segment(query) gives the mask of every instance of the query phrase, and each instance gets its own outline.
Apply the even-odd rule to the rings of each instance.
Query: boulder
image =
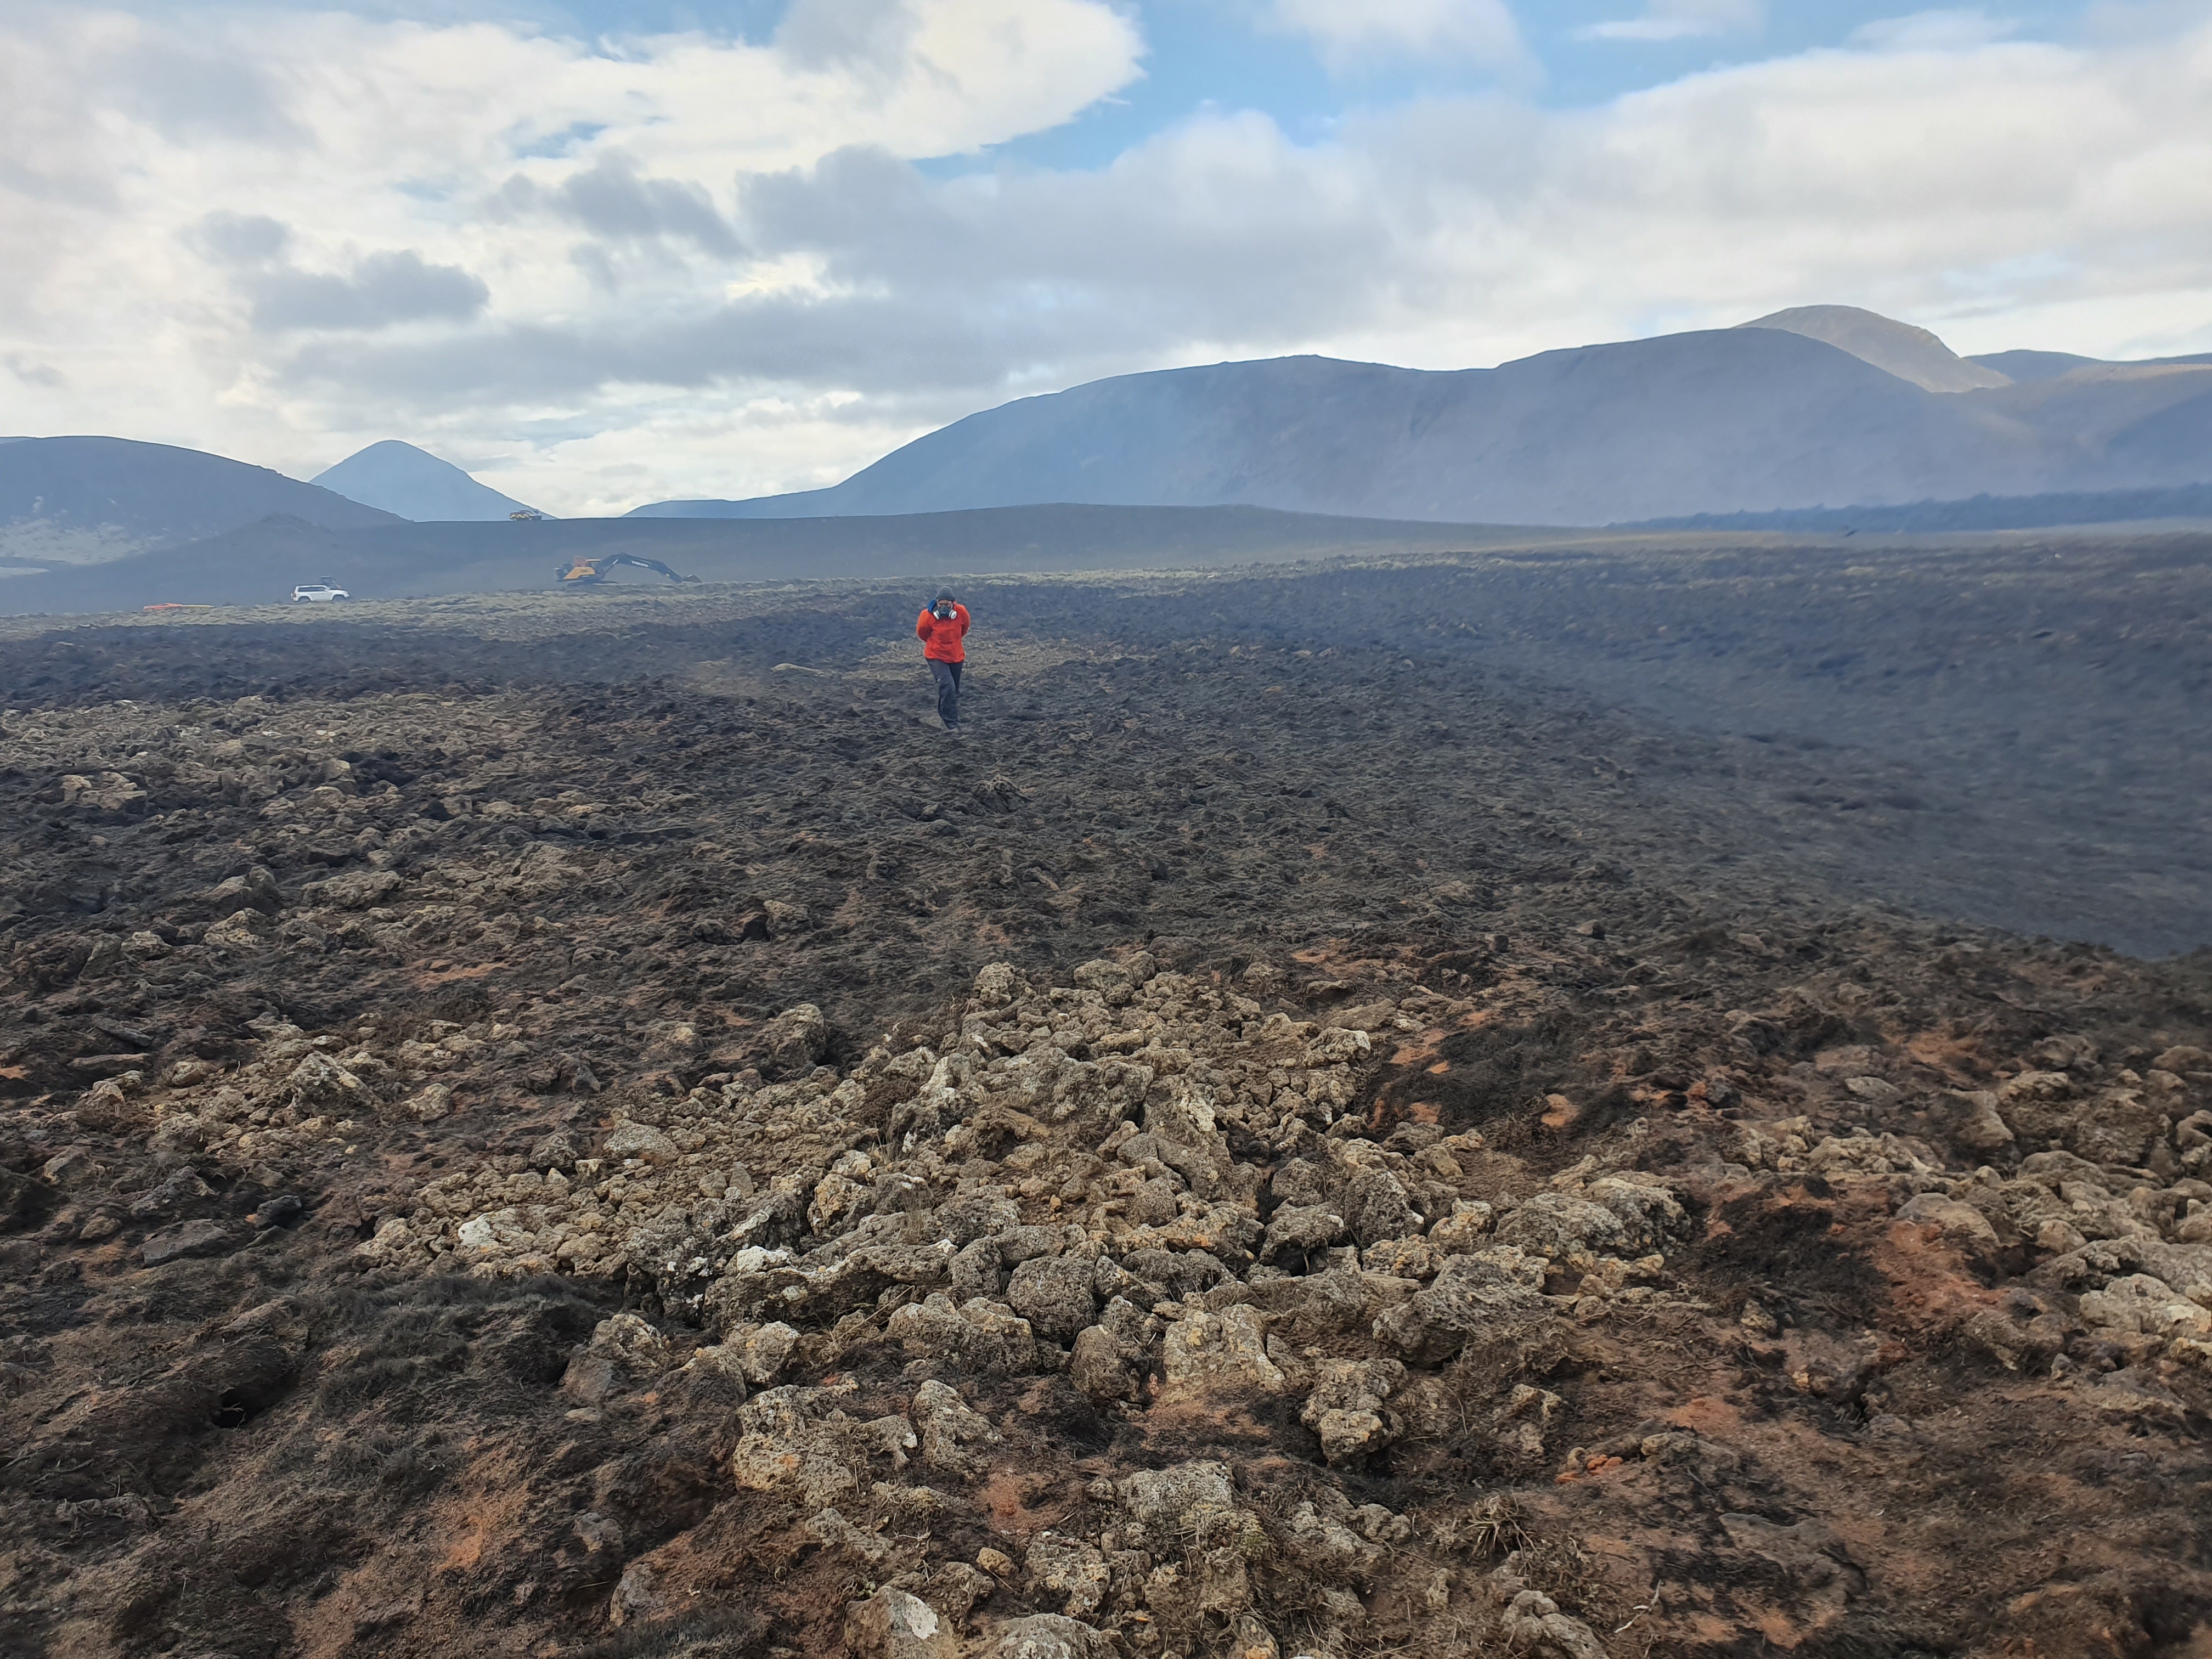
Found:
[[[1193,1309],[1170,1324],[1164,1339],[1163,1367],[1167,1386],[1212,1395],[1279,1391],[1285,1384],[1283,1374],[1265,1352],[1265,1327],[1256,1310],[1239,1303],[1213,1313]]]
[[[1097,1549],[1077,1539],[1066,1538],[1048,1529],[1031,1540],[1025,1558],[1031,1584],[1044,1595],[1062,1599],[1062,1613],[1072,1618],[1089,1618],[1103,1603],[1111,1577],[1103,1556]]]
[[[346,910],[363,910],[381,901],[401,884],[401,876],[391,870],[358,871],[304,884],[300,891],[304,903]]]
[[[1348,1230],[1343,1214],[1334,1206],[1323,1203],[1283,1206],[1269,1218],[1259,1257],[1263,1262],[1273,1263],[1287,1252],[1307,1257],[1343,1241]]]
[[[177,1259],[226,1254],[242,1241],[234,1230],[219,1222],[207,1219],[191,1219],[175,1224],[150,1236],[141,1247],[142,1258],[147,1266],[157,1266]]]
[[[775,1382],[799,1341],[799,1332],[782,1322],[771,1322],[745,1334],[734,1346],[738,1347],[739,1369],[752,1384],[766,1387]]]
[[[258,948],[271,933],[270,924],[264,914],[253,909],[240,909],[210,926],[202,935],[203,944],[224,949],[251,951]]]
[[[205,891],[189,907],[194,912],[205,916],[227,916],[249,907],[273,915],[283,908],[283,899],[275,877],[266,867],[256,865],[243,874],[227,878]]]
[[[72,1145],[50,1158],[40,1167],[40,1179],[57,1188],[66,1189],[86,1187],[99,1178],[105,1170],[88,1147]]]
[[[1079,965],[1073,972],[1072,981],[1076,987],[1097,993],[1110,1008],[1124,1007],[1155,969],[1152,957],[1140,956],[1135,962],[1127,963],[1110,959],[1097,959]]]
[[[1010,963],[1000,962],[988,964],[978,972],[973,986],[973,998],[978,1007],[986,1010],[998,1010],[1030,994],[1033,988]]]
[[[1195,1461],[1158,1470],[1138,1471],[1118,1482],[1117,1492],[1129,1516],[1149,1534],[1165,1540],[1176,1539],[1185,1517],[1209,1510],[1226,1510],[1236,1506],[1229,1466],[1218,1461]]]
[[[1386,1402],[1407,1375],[1404,1364],[1394,1360],[1328,1360],[1320,1364],[1315,1385],[1302,1412],[1300,1421],[1320,1435],[1325,1460],[1333,1465],[1355,1462],[1388,1446],[1400,1431],[1395,1415],[1386,1412]]]
[[[1419,1280],[1433,1277],[1441,1259],[1426,1238],[1413,1237],[1381,1241],[1367,1247],[1362,1254],[1362,1267],[1368,1274],[1408,1280]]]
[[[852,1426],[826,1390],[786,1386],[759,1394],[738,1409],[739,1437],[730,1459],[735,1483],[744,1490],[789,1495],[816,1509],[831,1506],[860,1489],[854,1466],[864,1459],[866,1447],[850,1443],[845,1431]]]
[[[761,1029],[759,1042],[763,1051],[762,1073],[773,1079],[801,1077],[818,1065],[829,1047],[830,1030],[818,1006],[801,1003],[775,1018]]]
[[[1322,1170],[1310,1159],[1293,1158],[1278,1169],[1269,1181],[1270,1189],[1276,1199],[1285,1206],[1310,1206],[1325,1203],[1326,1188]]]
[[[356,1109],[365,1109],[371,1097],[359,1077],[325,1053],[312,1052],[301,1057],[284,1081],[293,1103],[300,1107],[334,1109],[341,1114]]]
[[[1602,1205],[1559,1193],[1545,1192],[1527,1199],[1498,1224],[1495,1235],[1499,1243],[1556,1260],[1619,1253],[1629,1246],[1629,1235],[1620,1218]]]
[[[147,799],[145,791],[126,775],[107,770],[93,778],[80,775],[64,775],[60,781],[64,806],[123,812],[143,805]]]
[[[2094,1328],[2168,1338],[2188,1338],[2201,1341],[2212,1337],[2212,1313],[2177,1291],[2165,1281],[2143,1273],[2114,1278],[2102,1290],[2084,1293],[2079,1300],[2082,1322]]]
[[[993,1189],[963,1194],[938,1206],[927,1216],[927,1231],[923,1237],[948,1241],[957,1249],[991,1235],[1000,1234],[1019,1225],[1019,1206],[1001,1190]]]
[[[599,1323],[589,1343],[571,1359],[561,1382],[562,1392],[587,1404],[597,1405],[636,1380],[665,1368],[672,1359],[671,1346],[665,1335],[641,1316],[620,1312]]]
[[[2000,1112],[1997,1096],[1990,1091],[1948,1091],[1940,1098],[1937,1116],[1951,1145],[1970,1156],[1984,1159],[1995,1156],[2014,1146],[2014,1135]]]
[[[656,1164],[674,1162],[682,1154],[666,1133],[653,1126],[625,1119],[617,1121],[602,1144],[602,1156],[611,1160],[639,1159]]]
[[[948,1625],[925,1602],[902,1589],[885,1589],[849,1608],[843,1630],[844,1644],[855,1659],[955,1659],[960,1645]]]
[[[1097,1315],[1096,1270],[1091,1260],[1079,1257],[1044,1256],[1023,1261],[1014,1269],[1006,1298],[1015,1312],[1028,1321],[1034,1333],[1058,1344],[1072,1343],[1081,1331],[1092,1325]]]
[[[1607,1659],[1607,1649],[1586,1623],[1561,1613],[1551,1598],[1536,1590],[1524,1589],[1514,1595],[1499,1622],[1512,1652],[1530,1656],[1530,1659]]]
[[[1427,1241],[1437,1258],[1467,1253],[1480,1248],[1495,1224],[1492,1206],[1486,1202],[1455,1200],[1450,1215],[1437,1219],[1428,1231]]]
[[[1355,1238],[1362,1245],[1419,1234],[1425,1224],[1401,1183],[1386,1170],[1365,1170],[1357,1174],[1347,1186],[1344,1200],[1345,1220]]]
[[[1093,1403],[1133,1399],[1136,1392],[1135,1371],[1114,1336],[1105,1328],[1095,1325],[1079,1333],[1073,1345],[1069,1373],[1072,1383]]]
[[[910,1358],[983,1374],[1003,1375],[1034,1370],[1038,1358],[1030,1325],[1005,1305],[977,1298],[956,1307],[950,1296],[933,1291],[921,1303],[898,1307],[889,1322],[889,1334],[902,1345]]]
[[[661,1368],[670,1361],[671,1346],[667,1337],[643,1317],[633,1313],[617,1313],[596,1325],[591,1344],[593,1348],[620,1357],[627,1367],[641,1371]]]
[[[1509,1244],[1446,1259],[1431,1285],[1387,1310],[1373,1324],[1376,1339],[1425,1364],[1449,1358],[1474,1336],[1514,1319],[1544,1311],[1545,1260]],[[1610,1220],[1610,1214],[1593,1206],[1581,1206]]]
[[[1621,1254],[1641,1254],[1658,1249],[1687,1225],[1687,1217],[1670,1190],[1654,1182],[1606,1176],[1590,1182],[1585,1190],[1587,1198],[1604,1207],[1621,1224],[1623,1236],[1617,1248]]]
[[[912,1412],[924,1463],[968,1478],[978,1477],[988,1468],[988,1458],[981,1449],[1001,1443],[1002,1437],[988,1419],[968,1407],[953,1389],[934,1380],[924,1382],[915,1395]]]
[[[1011,1620],[999,1626],[975,1653],[975,1659],[1114,1659],[1118,1650],[1113,1637],[1076,1620],[1061,1615],[1039,1614]]]
[[[1899,1220],[1937,1227],[1944,1237],[1972,1251],[1995,1250],[2000,1242],[1994,1226],[1980,1212],[1967,1204],[1932,1193],[1922,1193],[1911,1198],[1896,1212]]]

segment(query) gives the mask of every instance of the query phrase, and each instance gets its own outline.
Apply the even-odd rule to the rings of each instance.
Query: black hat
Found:
[[[949,588],[940,588],[934,595],[931,603],[933,605],[941,602],[954,601],[955,596]]]

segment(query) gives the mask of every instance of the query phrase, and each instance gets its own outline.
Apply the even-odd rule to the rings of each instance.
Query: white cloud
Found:
[[[483,313],[490,296],[483,282],[457,266],[428,264],[413,250],[372,253],[355,262],[348,274],[321,273],[284,268],[254,277],[242,286],[252,297],[252,320],[258,329],[275,332],[334,329],[368,331],[425,319],[465,320]]]
[[[1765,0],[1647,0],[1643,14],[1634,18],[1595,23],[1577,31],[1577,40],[1656,42],[1757,31],[1765,25]]]
[[[1212,112],[1160,132],[1096,170],[1007,167],[944,179],[910,163],[1062,122],[1136,75],[1144,45],[1123,18],[1093,0],[908,0],[799,14],[796,37],[746,46],[688,34],[600,48],[483,24],[437,27],[298,14],[216,15],[173,27],[100,12],[12,9],[0,26],[0,352],[11,430],[100,431],[204,446],[307,476],[374,438],[507,459],[487,480],[562,514],[614,510],[662,496],[760,493],[828,483],[921,430],[1012,395],[1170,363],[1305,349],[1450,368],[1584,341],[1731,323],[1796,303],[1860,303],[1934,327],[1960,350],[2035,345],[2105,354],[2212,349],[2212,24],[2200,15],[2075,47],[1911,31],[1698,76],[1585,110],[1547,110],[1497,94],[1360,111],[1310,146],[1256,113]],[[210,122],[188,100],[145,105],[142,67],[166,52],[228,54],[258,102]]]
[[[453,424],[511,428],[574,410],[514,397],[432,410],[417,399],[373,404],[311,389],[287,368],[301,334],[310,353],[374,331],[398,350],[465,350],[474,334],[600,327],[702,303],[734,281],[790,270],[773,257],[753,267],[726,220],[738,175],[805,166],[856,142],[903,160],[970,151],[1064,122],[1138,75],[1142,36],[1104,0],[801,0],[773,41],[758,46],[692,33],[590,44],[481,21],[443,26],[287,10],[139,14],[34,3],[0,12],[0,351],[38,395],[15,419],[41,430],[118,430],[223,448],[305,474],[357,443]]]
[[[1379,62],[1412,58],[1451,59],[1521,69],[1528,58],[1518,26],[1505,0],[1272,0],[1267,15],[1275,27],[1311,40],[1332,70],[1352,70]]]
[[[1992,17],[1978,8],[1931,10],[1870,21],[1854,30],[1850,40],[1853,45],[1886,52],[1954,52],[1970,49],[2008,38],[2016,32],[2012,25]]]

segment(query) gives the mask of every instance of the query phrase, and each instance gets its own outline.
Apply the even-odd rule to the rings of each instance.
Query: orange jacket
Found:
[[[965,607],[955,603],[951,617],[939,621],[930,608],[924,608],[918,619],[915,633],[925,643],[925,658],[951,663],[964,662],[964,637],[970,627],[970,617]]]

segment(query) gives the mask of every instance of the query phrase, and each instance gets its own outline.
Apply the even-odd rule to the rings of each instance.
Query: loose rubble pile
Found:
[[[1554,1171],[1437,1121],[1454,1041],[1527,1016],[1536,988],[1510,977],[1471,997],[1382,977],[1376,1001],[1314,1020],[1279,1006],[1280,970],[1178,974],[1135,949],[1082,965],[1060,987],[992,964],[946,1029],[836,1068],[819,1010],[795,1007],[763,1034],[759,1069],[675,1092],[619,1091],[597,1122],[394,1189],[353,1259],[380,1277],[461,1273],[495,1283],[572,1274],[622,1293],[550,1385],[571,1416],[599,1417],[670,1393],[712,1402],[720,1501],[797,1544],[854,1601],[842,1638],[857,1654],[1315,1652],[1492,1641],[1529,1653],[1601,1654],[1616,1612],[1682,1651],[1724,1651],[1747,1622],[1809,1643],[1911,1597],[1887,1577],[1890,1537],[1742,1443],[1737,1395],[1795,1396],[1871,1469],[1926,1455],[1900,1376],[1930,1363],[2027,1381],[2141,1435],[2199,1436],[2212,1357],[2212,1054],[2179,1044],[2130,1069],[2068,1035],[1979,1079],[1960,1044],[1842,1043],[1794,1066],[1773,1014],[1730,1018],[1728,1056],[1579,1141],[1571,1126],[1600,1102],[1551,1091],[1531,1103],[1583,1155]],[[143,1117],[169,1176],[127,1203],[68,1204],[46,1229],[94,1244],[133,1227],[144,1265],[228,1254],[286,1220],[280,1199],[240,1224],[181,1216],[274,1157],[443,1114],[454,1066],[512,1043],[522,1024],[433,1029],[386,1050],[266,1021],[246,1061],[105,1079],[86,1100]],[[649,1548],[591,1514],[577,1523],[613,1578],[605,1617],[631,1626],[727,1594],[731,1564],[687,1528]],[[1671,1351],[1690,1339],[1735,1383],[1626,1423],[1645,1345]],[[1730,1283],[1729,1235],[1780,1227],[1824,1261]],[[1820,1281],[1849,1271],[1876,1281],[1859,1324],[1824,1320]],[[83,1146],[53,1152],[37,1179],[88,1194],[102,1170]],[[1563,1574],[1559,1540],[1604,1532],[1613,1548]],[[1689,1547],[1715,1571],[1669,1578],[1662,1563]],[[1632,1543],[1635,1516],[1674,1530],[1672,1544]]]
[[[594,1404],[678,1364],[762,1390],[738,1410],[735,1485],[794,1504],[793,1521],[886,1586],[854,1613],[848,1641],[884,1653],[963,1624],[995,1581],[914,1535],[900,1539],[851,1521],[837,1505],[926,1520],[973,1511],[957,1489],[992,1475],[1008,1437],[945,1379],[1003,1412],[1042,1377],[1060,1377],[1094,1411],[1262,1443],[1294,1404],[1327,1468],[1365,1465],[1409,1431],[1430,1437],[1456,1406],[1435,1374],[1473,1339],[1669,1298],[1659,1247],[1686,1229],[1683,1208],[1654,1177],[1582,1175],[1522,1199],[1468,1171],[1486,1163],[1483,1138],[1409,1121],[1377,1144],[1352,1107],[1377,1046],[1366,1029],[1297,1020],[1237,990],[1169,972],[1139,951],[1079,967],[1072,987],[1037,988],[1002,963],[984,969],[961,1024],[938,1041],[781,1085],[741,1079],[616,1118],[590,1158],[548,1146],[544,1171],[457,1173],[427,1184],[412,1214],[387,1220],[360,1252],[382,1266],[504,1277],[560,1269],[626,1275],[650,1307],[712,1338],[685,1358],[636,1313],[603,1322],[562,1386]],[[1412,1557],[1413,1521],[1277,1456],[1259,1479],[1204,1457],[1083,1486],[1086,1522],[1040,1530],[1024,1551],[1027,1585],[1059,1614],[1006,1624],[990,1651],[1091,1651],[1104,1628],[1145,1651],[1231,1638],[1245,1651],[1354,1644],[1378,1583],[1416,1577],[1425,1607],[1449,1601],[1450,1567]],[[1474,1017],[1474,1005],[1418,991],[1378,1015],[1385,1043]],[[1571,1652],[1598,1651],[1586,1626],[1517,1587],[1501,1608]],[[1517,1455],[1538,1460],[1559,1396],[1520,1386],[1504,1411]],[[617,1594],[667,1594],[672,1570],[648,1559],[632,1565]],[[860,1374],[911,1390],[903,1407],[866,1418]],[[788,1047],[802,1060],[821,1047],[817,1010],[787,1014]],[[1573,1294],[1546,1295],[1554,1275],[1573,1276]]]
[[[594,728],[621,771],[575,774],[516,700],[398,702],[426,735],[312,768],[270,733],[346,710],[235,710],[264,775],[228,777],[173,710],[102,711],[115,765],[18,775],[56,849],[9,917],[0,1352],[0,1644],[53,1654],[522,1653],[908,1659],[1357,1659],[1364,1654],[2193,1653],[2212,1617],[2212,986],[2205,968],[1966,933],[1899,916],[1688,900],[1608,872],[1593,796],[1572,879],[1546,881],[1563,829],[1419,874],[1425,898],[1382,926],[1305,887],[1303,936],[1281,945],[1132,926],[1133,888],[1067,865],[933,907],[925,856],[1003,862],[909,818],[824,892],[821,830],[753,823],[750,802],[650,778],[653,745],[705,729],[659,705]],[[908,995],[850,963],[956,914],[969,967]],[[1041,728],[1018,775],[1126,790],[1132,751]],[[1281,825],[1204,818],[1225,893]],[[159,863],[157,834],[216,823],[234,839],[216,860]],[[500,732],[463,787],[428,760],[467,722]],[[616,850],[684,812],[682,872]],[[1096,943],[1065,964],[1019,950],[1022,916]],[[119,851],[141,848],[96,912],[58,901]],[[799,713],[774,729],[796,768],[838,752]],[[164,775],[125,751],[131,723],[171,731]],[[1441,857],[1451,830],[1407,817],[1382,838]]]

